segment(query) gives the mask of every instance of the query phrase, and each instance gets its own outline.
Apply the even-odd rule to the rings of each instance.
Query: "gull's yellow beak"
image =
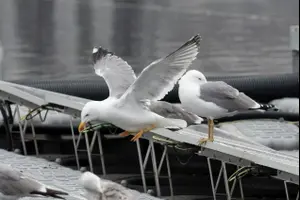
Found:
[[[80,122],[79,126],[78,127],[78,131],[81,132],[85,129],[86,124],[84,122]]]

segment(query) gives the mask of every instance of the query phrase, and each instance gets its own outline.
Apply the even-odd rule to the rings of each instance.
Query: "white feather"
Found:
[[[135,102],[139,103],[143,100],[153,100],[153,101],[162,99],[169,91],[171,91],[178,80],[186,71],[191,64],[193,60],[195,60],[198,53],[201,39],[199,35],[196,35],[178,49],[164,58],[159,59],[153,62],[144,69],[135,81],[125,93],[122,98],[126,99],[130,99]]]
[[[186,121],[181,119],[167,119],[149,110],[148,105],[149,101],[156,101],[163,97],[172,89],[179,78],[187,69],[198,54],[200,41],[200,36],[196,35],[174,52],[162,59],[155,61],[143,70],[137,80],[132,69],[127,63],[107,50],[100,47],[93,55],[93,60],[95,64],[95,69],[96,73],[103,77],[107,83],[110,91],[110,97],[117,97],[115,98],[109,98],[99,102],[90,102],[86,104],[82,110],[81,117],[82,122],[100,121],[110,123],[124,130],[131,132],[138,132],[150,127],[160,128],[169,127],[183,128],[187,126]],[[118,97],[123,94],[121,98]]]
[[[95,71],[96,74],[102,77],[103,77],[107,84],[109,89],[109,96],[117,98],[121,97],[124,93],[135,80],[136,78],[135,74],[130,65],[125,61],[121,58],[106,50],[100,47],[99,49],[95,48],[93,50],[93,55],[96,56],[98,52],[99,57],[95,59],[94,67]]]

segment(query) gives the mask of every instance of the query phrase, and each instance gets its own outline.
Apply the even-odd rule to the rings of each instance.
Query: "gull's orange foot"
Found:
[[[144,132],[145,131],[141,130],[130,140],[134,142],[136,141],[141,137]]]
[[[144,133],[148,132],[153,129],[157,127],[153,124],[153,126],[152,124],[150,128],[143,129],[145,130],[140,130],[131,140],[131,141],[135,141],[134,142],[138,140]]]
[[[130,135],[128,131],[125,131],[121,133],[120,132],[119,136],[124,137],[126,137]]]
[[[209,141],[212,142],[209,138],[202,138],[201,140],[200,138],[199,145],[205,144]]]

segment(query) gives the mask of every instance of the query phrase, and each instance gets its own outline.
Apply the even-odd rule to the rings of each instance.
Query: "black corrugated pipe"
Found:
[[[286,97],[299,97],[299,78],[298,74],[282,74],[278,75],[261,75],[242,77],[212,77],[207,79],[212,80],[222,80],[242,91],[254,99],[262,103],[268,102],[274,99]],[[29,86],[52,91],[89,99],[96,100],[101,100],[105,99],[108,95],[108,91],[107,86],[103,79],[99,77],[99,79],[81,80],[29,80],[15,81],[15,83]],[[178,86],[177,86],[163,99],[172,103],[178,103],[179,101],[177,90]]]
[[[9,127],[9,117],[8,117],[5,109],[4,108],[4,103],[0,102],[0,110],[3,117],[3,124],[5,129],[6,135],[7,145],[7,149],[8,151],[12,151],[13,149],[13,139],[12,134]]]

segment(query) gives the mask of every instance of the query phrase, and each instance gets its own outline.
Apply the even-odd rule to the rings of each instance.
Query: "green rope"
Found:
[[[114,127],[112,124],[108,123],[97,123],[99,124],[95,124],[87,126],[87,127],[80,132],[81,133],[88,133],[88,132],[103,128],[110,128]]]
[[[157,141],[169,144],[175,144],[176,142],[168,138],[161,137],[156,135],[155,134],[152,138]]]
[[[29,111],[25,116],[21,117],[21,121],[27,120],[31,120],[32,119],[38,115],[40,115],[43,110],[46,110],[45,118],[47,114],[49,110],[54,111],[61,112],[61,110],[57,108],[55,108],[55,107],[48,104],[44,104],[46,105],[42,105],[35,108]],[[40,116],[41,121],[44,121],[45,119],[42,119]]]
[[[21,121],[27,120],[31,120],[32,119],[38,115],[40,115],[42,111],[46,110],[45,117],[46,118],[48,111],[55,111],[60,112],[62,111],[54,106],[47,104],[45,104],[37,107],[29,111],[25,116],[21,117]],[[94,130],[104,128],[108,128],[115,127],[111,124],[107,123],[101,123],[97,124],[94,124],[89,126],[84,129],[81,133],[87,133]],[[45,119],[42,119],[41,115],[40,117],[41,121],[44,121]]]
[[[254,169],[255,169],[255,167],[247,166],[246,167],[242,167],[237,170],[228,178],[228,182],[230,182],[234,180],[239,178],[239,179],[244,177],[245,176],[251,171]]]

